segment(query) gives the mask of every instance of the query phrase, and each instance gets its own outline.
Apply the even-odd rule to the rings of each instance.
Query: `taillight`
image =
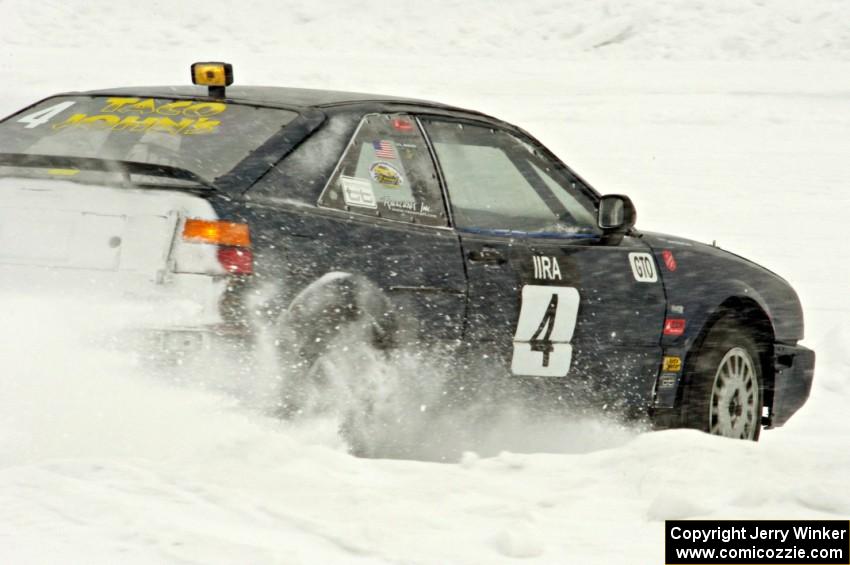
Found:
[[[250,230],[247,224],[224,221],[195,219],[187,219],[183,225],[182,240],[185,245],[177,255],[178,259],[177,272],[194,272],[214,274],[217,270],[213,265],[204,260],[206,253],[201,250],[208,249],[217,259],[217,265],[226,273],[238,275],[250,275],[253,271],[253,256],[251,248]],[[193,253],[191,249],[197,249],[198,253]]]
[[[251,250],[246,248],[228,247],[220,247],[217,253],[219,262],[226,271],[232,274],[249,275],[253,273],[253,255]]]

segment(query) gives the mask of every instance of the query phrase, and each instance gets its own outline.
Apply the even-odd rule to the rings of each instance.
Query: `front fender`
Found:
[[[770,322],[776,342],[795,344],[804,337],[803,313],[798,296],[788,283],[778,275],[752,262],[716,247],[658,234],[646,234],[645,239],[655,254],[664,283],[667,298],[669,318],[685,318],[686,330],[681,336],[662,336],[662,346],[689,349],[723,306],[730,299],[751,300],[765,313]]]

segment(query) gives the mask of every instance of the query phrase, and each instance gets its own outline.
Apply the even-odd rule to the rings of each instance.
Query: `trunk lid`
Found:
[[[45,268],[52,270],[75,270],[132,273],[152,281],[159,280],[169,269],[169,258],[180,217],[216,218],[215,212],[206,200],[193,194],[174,190],[140,189],[87,185],[64,181],[7,178],[0,180],[0,265]]]

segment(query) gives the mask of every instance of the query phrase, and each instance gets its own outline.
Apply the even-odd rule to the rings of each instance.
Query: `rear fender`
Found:
[[[296,295],[287,310],[282,313],[279,323],[281,342],[290,345],[297,365],[312,364],[325,350],[342,329],[353,324],[364,324],[364,335],[368,335],[370,345],[383,349],[394,346],[399,332],[399,325],[390,300],[372,281],[360,275],[342,272],[330,272],[311,283]]]

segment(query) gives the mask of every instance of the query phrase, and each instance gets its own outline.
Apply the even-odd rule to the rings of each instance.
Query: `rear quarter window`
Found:
[[[362,114],[358,112],[335,112],[328,115],[325,122],[297,145],[295,149],[274,167],[253,187],[246,193],[249,199],[274,203],[292,203],[315,206],[348,143],[359,124]]]
[[[413,118],[403,114],[372,114],[364,117],[345,150],[319,201],[320,206],[399,221],[435,226],[447,226],[447,221],[438,179],[424,138]]]

